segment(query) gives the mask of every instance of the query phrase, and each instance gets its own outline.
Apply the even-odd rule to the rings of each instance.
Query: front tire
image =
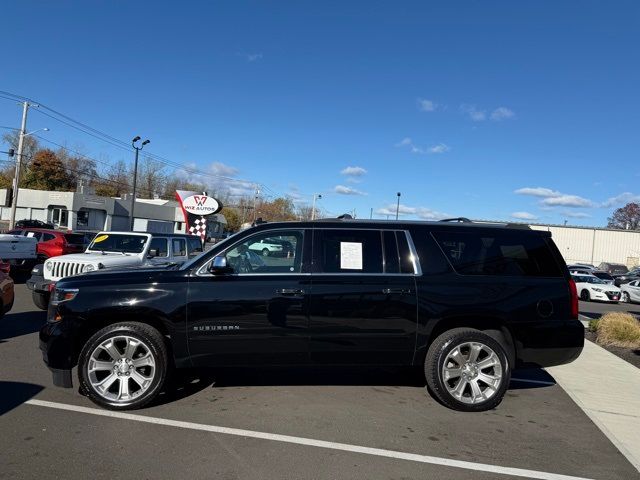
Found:
[[[47,310],[49,304],[50,294],[46,293],[41,293],[33,290],[32,295],[32,299],[36,307],[42,310]]]
[[[501,403],[509,384],[511,372],[505,348],[496,340],[482,331],[469,328],[456,328],[443,333],[434,340],[428,350],[425,361],[425,375],[429,389],[440,402],[451,409],[469,412],[487,411],[496,407]]]
[[[591,300],[590,293],[588,290],[583,290],[580,296],[581,300],[589,302]]]
[[[160,392],[167,377],[168,357],[166,345],[163,337],[158,330],[146,324],[134,322],[112,324],[95,333],[85,344],[80,355],[78,365],[78,375],[80,387],[94,403],[105,408],[115,410],[129,410],[141,408],[153,400]]]

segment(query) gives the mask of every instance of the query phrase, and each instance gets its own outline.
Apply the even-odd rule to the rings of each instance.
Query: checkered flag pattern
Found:
[[[206,219],[203,217],[195,220],[193,224],[189,229],[190,234],[200,236],[203,241],[207,240],[206,239]]]

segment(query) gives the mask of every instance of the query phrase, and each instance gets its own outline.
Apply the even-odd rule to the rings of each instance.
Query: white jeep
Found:
[[[164,266],[182,263],[203,251],[200,239],[196,236],[180,234],[161,234],[122,232],[99,232],[83,253],[64,255],[48,259],[41,265],[34,267],[31,278],[27,282],[27,287],[31,289],[34,302],[40,309],[47,309],[50,293],[56,282],[64,278],[104,269]]]

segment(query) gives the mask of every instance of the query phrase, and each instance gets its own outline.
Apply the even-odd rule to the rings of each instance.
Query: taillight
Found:
[[[569,287],[571,306],[571,318],[578,319],[579,310],[578,299],[577,288],[574,280],[569,278]]]

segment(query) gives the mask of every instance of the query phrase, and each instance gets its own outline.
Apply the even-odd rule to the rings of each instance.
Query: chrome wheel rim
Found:
[[[148,345],[139,339],[128,335],[118,335],[105,340],[93,350],[86,367],[87,371],[87,377],[92,388],[99,396],[111,402],[122,403],[127,403],[139,397],[149,390],[155,377],[156,371],[156,364],[155,359]]]
[[[446,356],[442,369],[442,376],[443,382],[449,393],[457,400],[466,404],[474,404],[481,403],[490,399],[498,392],[503,380],[503,374],[502,365],[497,354],[485,344],[478,342],[465,342],[453,348]]]

